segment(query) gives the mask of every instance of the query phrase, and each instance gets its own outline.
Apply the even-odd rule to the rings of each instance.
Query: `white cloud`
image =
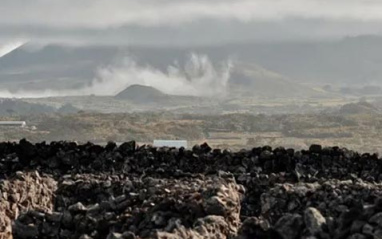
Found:
[[[378,0],[263,0],[137,0],[81,0],[77,1],[69,0],[1,0],[0,21],[3,25],[30,25],[71,28],[99,28],[116,27],[124,25],[159,25],[180,24],[205,18],[220,19],[234,19],[246,22],[256,20],[268,21],[289,18],[320,18],[338,20],[354,20],[367,21],[382,20],[382,1]]]
[[[381,34],[379,26],[382,22],[382,1],[378,0],[1,0],[0,9],[0,38],[12,38],[19,37],[31,39],[32,43],[47,44],[51,43],[78,44],[104,44],[125,45],[137,43],[142,44],[170,45],[179,44],[203,44],[254,40],[330,38],[366,34]],[[230,24],[235,24],[234,29],[239,29],[237,32],[230,28]],[[214,25],[205,26],[205,22],[213,22]],[[249,30],[242,33],[240,29]],[[208,27],[211,31],[204,31]]]

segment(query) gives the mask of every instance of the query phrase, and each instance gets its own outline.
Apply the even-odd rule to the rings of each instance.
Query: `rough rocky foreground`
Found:
[[[187,238],[229,238],[236,239],[269,238],[293,239],[297,238],[316,239],[337,238],[366,239],[382,238],[382,160],[375,154],[359,154],[350,150],[334,147],[323,148],[319,145],[312,145],[309,150],[296,151],[292,149],[264,147],[234,152],[227,150],[212,149],[206,144],[194,146],[191,150],[170,148],[139,147],[132,141],[118,146],[112,142],[104,146],[91,144],[79,145],[72,142],[60,142],[32,144],[22,139],[19,143],[0,143],[0,238],[51,238],[80,239],[157,238],[164,239]]]

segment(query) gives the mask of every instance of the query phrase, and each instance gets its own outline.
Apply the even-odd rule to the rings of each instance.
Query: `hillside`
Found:
[[[182,108],[183,107],[193,107],[207,105],[211,105],[212,100],[199,97],[191,96],[169,95],[162,92],[153,87],[140,85],[131,85],[124,90],[117,94],[114,98],[119,101],[123,101],[140,108],[144,107],[146,110],[165,109],[168,107]]]
[[[339,111],[340,114],[374,114],[381,113],[380,109],[379,109],[372,104],[367,102],[360,102],[356,103],[352,103],[346,104],[341,107]]]
[[[170,100],[170,96],[165,94],[158,90],[154,88],[149,86],[137,85],[132,85],[130,86],[129,86],[124,90],[119,93],[115,96],[118,99],[124,100],[128,100],[134,103],[144,104],[155,103],[166,102]]]
[[[55,108],[52,107],[39,104],[28,103],[26,102],[16,100],[4,99],[0,99],[0,115],[3,116],[24,115],[30,114],[49,113],[55,112]]]

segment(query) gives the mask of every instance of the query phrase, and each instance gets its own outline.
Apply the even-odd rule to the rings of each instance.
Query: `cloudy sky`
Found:
[[[382,20],[382,1],[378,0],[1,0],[0,15],[0,41],[4,44],[11,42],[30,41],[44,43],[50,42],[109,44],[132,44],[136,43],[145,44],[213,44],[242,41],[256,41],[283,40],[335,38],[365,34],[382,34],[380,28]]]

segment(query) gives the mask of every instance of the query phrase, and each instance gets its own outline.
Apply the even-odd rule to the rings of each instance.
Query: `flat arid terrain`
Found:
[[[27,122],[27,127],[23,128],[15,127],[2,127],[0,134],[0,139],[4,141],[17,141],[21,138],[25,138],[33,142],[70,140],[85,143],[89,141],[96,143],[106,144],[108,141],[123,142],[135,139],[141,145],[145,144],[150,145],[155,139],[169,140],[180,139],[188,141],[188,147],[205,142],[214,147],[233,149],[249,148],[262,145],[269,145],[273,147],[281,146],[304,150],[312,144],[333,145],[350,148],[362,152],[380,152],[382,143],[382,127],[381,112],[377,103],[365,103],[360,102],[346,104],[340,107],[326,109],[316,112],[308,113],[256,114],[244,113],[206,114],[162,112],[110,113],[90,113],[84,112],[64,114],[60,113],[53,113],[31,114],[27,116],[3,116],[0,120],[21,120]]]

